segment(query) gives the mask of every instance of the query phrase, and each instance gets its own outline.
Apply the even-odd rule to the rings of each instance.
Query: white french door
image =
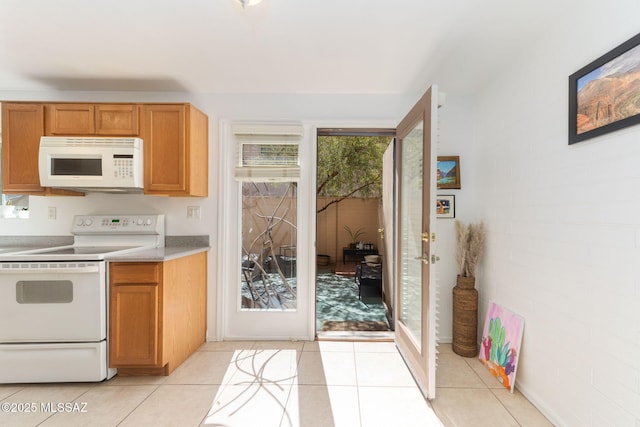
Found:
[[[432,260],[435,234],[436,156],[437,128],[437,105],[438,93],[437,86],[432,86],[424,95],[401,122],[397,129],[397,168],[398,173],[397,192],[396,274],[395,331],[396,343],[409,368],[425,396],[430,399],[435,398],[435,359],[436,355],[435,340],[435,255]]]
[[[230,340],[305,340],[314,338],[313,303],[314,281],[309,279],[312,274],[311,249],[307,243],[313,241],[309,219],[312,213],[311,198],[315,193],[310,187],[312,173],[299,174],[295,170],[313,151],[300,142],[302,137],[297,128],[294,134],[291,126],[264,125],[252,127],[223,123],[223,137],[230,142],[221,151],[229,160],[224,188],[227,195],[222,205],[224,227],[218,232],[223,243],[220,247],[221,279],[219,283],[222,313],[218,316],[222,338]],[[311,133],[307,130],[304,137],[308,139]],[[230,152],[229,146],[237,152]]]

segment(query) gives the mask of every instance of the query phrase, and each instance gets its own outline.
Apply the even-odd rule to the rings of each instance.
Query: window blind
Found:
[[[236,141],[238,153],[235,174],[236,179],[242,181],[295,181],[300,178],[299,147],[303,132],[302,126],[294,125],[234,125],[232,129]]]

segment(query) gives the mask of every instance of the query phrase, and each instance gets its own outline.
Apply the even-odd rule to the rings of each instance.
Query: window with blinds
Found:
[[[246,143],[242,144],[242,166],[298,166],[298,144],[272,143],[265,141],[258,143]]]
[[[300,178],[299,147],[303,134],[301,126],[292,125],[288,126],[248,125],[237,125],[233,127],[233,131],[238,149],[238,156],[235,174],[236,179],[243,181],[294,181]]]

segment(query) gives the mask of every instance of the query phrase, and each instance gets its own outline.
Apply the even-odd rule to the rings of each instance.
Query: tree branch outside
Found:
[[[389,136],[320,136],[318,142],[317,196],[329,197],[334,199],[319,207],[317,211],[319,213],[325,210],[330,206],[350,197],[380,197],[382,184],[382,159],[384,152],[390,141]]]

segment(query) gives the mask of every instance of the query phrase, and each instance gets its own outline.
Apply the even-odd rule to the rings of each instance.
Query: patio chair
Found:
[[[366,303],[367,302],[382,303],[382,264],[362,262],[356,266],[356,274],[355,279],[358,286],[358,296],[360,300]]]

